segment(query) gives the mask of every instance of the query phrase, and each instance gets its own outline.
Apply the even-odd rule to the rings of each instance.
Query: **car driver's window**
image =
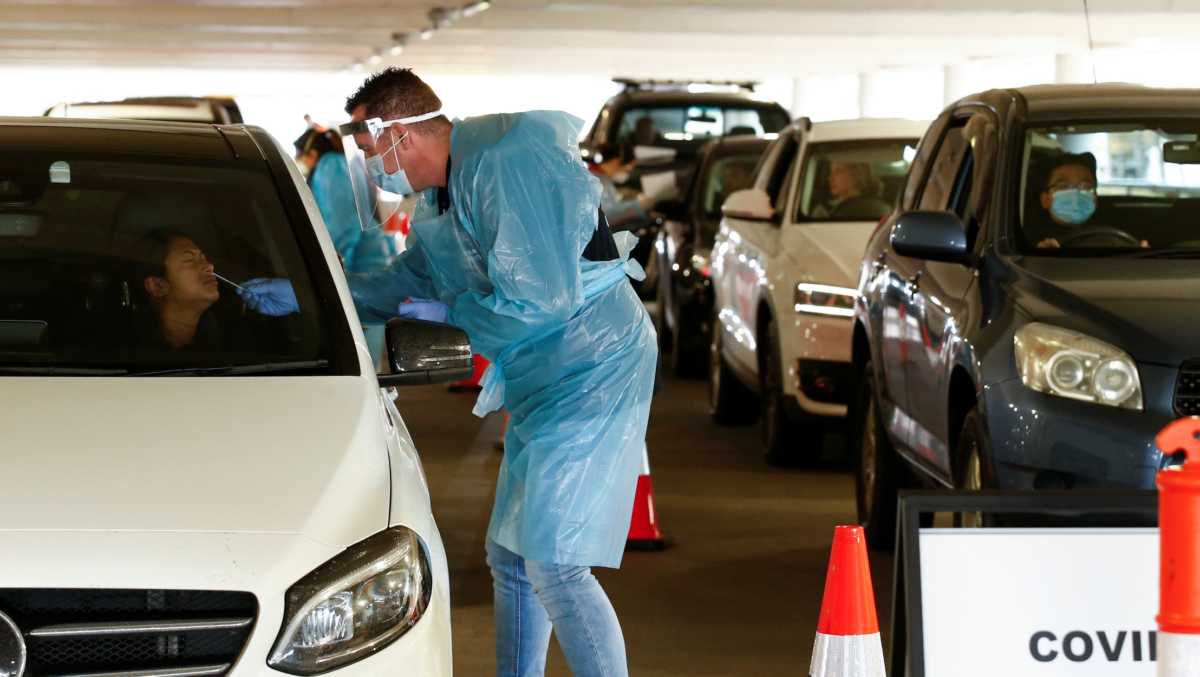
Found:
[[[964,159],[970,150],[969,142],[964,134],[966,119],[960,121],[956,121],[947,129],[932,165],[930,173],[919,202],[918,209],[925,211],[940,211],[951,210],[955,207],[949,201],[954,197],[959,186]]]
[[[767,191],[776,213],[782,213],[786,206],[788,190],[794,171],[793,166],[799,145],[795,137],[783,141],[784,145],[776,160],[768,186]]]

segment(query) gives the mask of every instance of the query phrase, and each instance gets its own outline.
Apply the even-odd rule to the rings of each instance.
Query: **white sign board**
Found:
[[[1156,673],[1155,631],[1158,602],[1158,529],[921,529],[919,539],[925,677],[1088,676],[1153,677]]]

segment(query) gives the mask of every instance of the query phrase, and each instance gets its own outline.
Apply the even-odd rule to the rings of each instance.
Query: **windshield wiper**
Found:
[[[320,360],[220,366],[214,367],[191,367],[133,372],[130,376],[143,376],[148,377],[190,375],[203,376],[237,376],[274,374],[290,372],[304,372],[328,368],[328,360]]]
[[[0,365],[0,376],[9,375],[56,376],[121,376],[129,374],[128,369],[116,368],[94,368],[86,367],[30,365],[26,366],[16,365]]]
[[[1200,248],[1196,247],[1179,247],[1177,248],[1168,247],[1164,248],[1158,248],[1141,250],[1114,255],[1127,258],[1200,258]]]

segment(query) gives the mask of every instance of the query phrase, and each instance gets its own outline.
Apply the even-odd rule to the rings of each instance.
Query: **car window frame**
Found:
[[[340,308],[335,317],[323,317],[331,343],[327,350],[330,375],[353,376],[364,376],[359,364],[358,351],[346,304],[335,281],[334,272],[325,255],[316,231],[321,221],[315,221],[306,208],[298,187],[278,147],[263,129],[250,127],[244,128],[233,128],[245,133],[257,147],[288,221],[288,227],[294,236],[313,290],[322,306],[327,309]],[[324,263],[318,269],[314,267],[317,261]],[[217,129],[224,135],[230,130]],[[299,224],[308,224],[306,229]]]

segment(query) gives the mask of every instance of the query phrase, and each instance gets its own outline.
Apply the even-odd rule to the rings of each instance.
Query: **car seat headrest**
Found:
[[[211,250],[214,237],[212,212],[206,201],[190,195],[163,193],[130,193],[119,204],[114,215],[112,244],[115,251],[126,251],[135,245],[148,233],[160,230],[171,230],[187,235],[203,249]]]

